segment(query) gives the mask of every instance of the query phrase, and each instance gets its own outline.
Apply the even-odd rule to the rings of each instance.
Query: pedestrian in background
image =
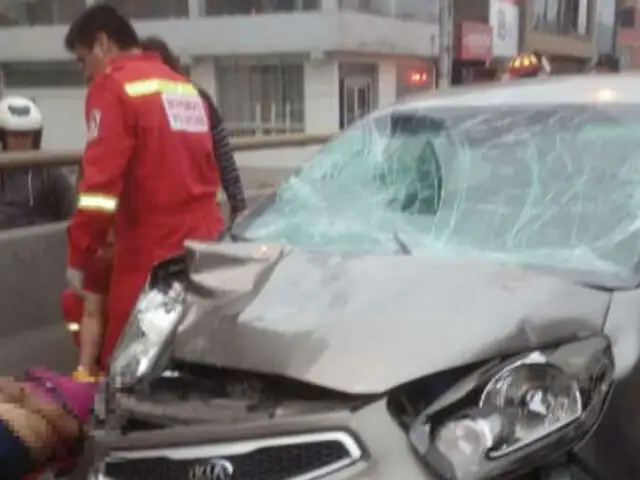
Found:
[[[203,100],[207,103],[215,156],[222,186],[230,206],[230,217],[229,226],[233,225],[237,216],[246,209],[246,200],[241,178],[223,118],[212,98],[202,87],[196,85],[199,93]],[[141,40],[140,48],[144,51],[157,53],[165,64],[178,73],[182,73],[179,57],[174,53],[165,41],[157,37],[148,37]]]
[[[0,230],[57,222],[66,220],[75,212],[76,196],[71,180],[61,167],[28,167],[0,171]],[[41,111],[31,99],[13,96],[0,99],[0,143],[4,152],[20,152],[40,150],[43,132],[43,117]]]

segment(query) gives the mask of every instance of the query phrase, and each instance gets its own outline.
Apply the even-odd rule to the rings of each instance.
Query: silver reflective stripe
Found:
[[[78,201],[78,209],[85,210],[95,210],[109,212],[116,212],[118,202],[117,198],[112,196],[99,194],[80,194]]]

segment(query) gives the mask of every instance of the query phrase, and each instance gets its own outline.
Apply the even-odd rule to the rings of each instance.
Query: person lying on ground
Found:
[[[0,471],[2,480],[22,480],[30,474],[47,467],[49,463],[73,458],[78,454],[85,426],[89,420],[96,391],[94,384],[76,381],[45,369],[37,368],[29,371],[24,379],[0,377]]]

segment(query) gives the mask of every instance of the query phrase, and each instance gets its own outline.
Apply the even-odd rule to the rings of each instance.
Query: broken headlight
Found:
[[[182,283],[175,282],[147,290],[141,294],[128,323],[127,327],[114,352],[109,370],[110,384],[118,389],[131,387],[149,374],[157,362],[165,344],[170,338],[183,315],[186,303],[186,292]]]
[[[612,384],[613,362],[608,343],[605,338],[594,338],[565,345],[554,350],[533,352],[478,372],[455,386],[418,417],[409,431],[412,444],[429,468],[442,478],[454,480],[479,480],[507,476],[547,462],[556,455],[562,455],[582,441],[596,425],[605,405]]]

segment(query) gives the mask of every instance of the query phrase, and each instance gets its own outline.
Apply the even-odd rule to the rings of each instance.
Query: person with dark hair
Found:
[[[77,208],[68,228],[67,278],[71,287],[81,292],[89,291],[87,284],[92,264],[101,249],[108,247],[109,232],[113,229],[113,265],[107,299],[107,317],[105,325],[88,325],[83,317],[80,339],[80,358],[84,360],[76,372],[76,378],[93,378],[105,368],[152,267],[159,261],[181,252],[187,239],[206,241],[217,239],[224,230],[224,221],[216,200],[220,182],[215,164],[207,109],[196,88],[188,79],[166,66],[157,55],[141,52],[137,34],[129,22],[113,7],[102,3],[86,9],[71,25],[65,39],[65,47],[76,55],[90,83],[86,100],[87,142],[82,159]],[[90,320],[100,322],[100,314]]]
[[[101,3],[87,9],[71,24],[64,41],[65,48],[76,55],[77,59],[83,68],[86,80],[90,82],[97,73],[103,70],[108,59],[121,53],[135,49],[139,42],[138,36],[131,24],[112,6]]]
[[[230,225],[232,225],[239,214],[243,212],[247,206],[242,182],[224,121],[220,112],[212,98],[202,87],[196,85],[200,95],[208,106],[208,110],[214,149],[218,169],[222,186],[230,206]],[[157,53],[165,64],[175,71],[181,73],[181,66],[179,58],[163,40],[157,37],[148,37],[141,40],[140,47],[144,51]]]
[[[617,56],[610,54],[600,54],[597,58],[593,65],[592,70],[595,73],[620,73],[620,62]]]
[[[141,39],[140,48],[144,51],[149,52],[153,52],[159,55],[162,61],[173,70],[180,73],[184,73],[178,55],[174,52],[172,50],[165,41],[158,37],[151,36]]]

